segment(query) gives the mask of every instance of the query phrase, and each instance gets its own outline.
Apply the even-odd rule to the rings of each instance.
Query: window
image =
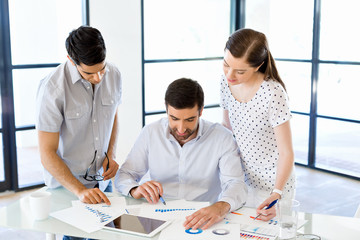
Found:
[[[199,82],[203,88],[205,96],[205,106],[204,115],[208,113],[208,120],[217,121],[218,116],[208,107],[218,107],[219,99],[219,90],[220,78],[222,71],[222,64],[221,64],[225,43],[231,31],[230,22],[230,9],[231,1],[205,0],[194,1],[190,0],[179,1],[155,0],[143,0],[144,42],[144,54],[143,58],[144,68],[144,111],[144,123],[148,123],[156,120],[164,116],[165,111],[164,98],[167,86],[173,81],[179,78],[184,77],[190,78]]]
[[[3,121],[1,125],[2,137],[0,142],[7,150],[0,156],[0,191],[23,189],[43,183],[42,170],[38,149],[37,134],[35,127],[36,94],[40,80],[50,73],[58,64],[66,60],[65,40],[71,30],[79,27],[83,23],[82,12],[88,2],[80,0],[34,0],[30,1],[12,0],[10,1],[2,1],[1,14],[8,17],[1,24],[1,39],[2,49],[9,49],[9,51],[0,51],[6,63],[1,71],[1,96],[3,111],[1,111]],[[4,106],[7,108],[5,112]]]
[[[181,1],[172,6],[166,1],[144,1],[144,98],[144,124],[165,116],[163,97],[167,85],[178,77],[189,76],[199,81],[205,89],[205,104],[209,106],[218,106],[219,101],[218,97],[219,77],[222,72],[221,67],[217,68],[222,59],[224,45],[228,36],[234,30],[229,26],[252,28],[266,34],[270,48],[288,92],[293,116],[291,123],[295,156],[295,161],[300,164],[353,177],[360,179],[360,162],[356,161],[359,157],[360,113],[357,109],[356,103],[360,102],[358,91],[360,84],[356,77],[360,74],[359,50],[357,46],[360,38],[353,24],[359,22],[360,17],[357,13],[360,3],[356,0],[346,0],[341,2],[334,0],[311,0],[299,1],[277,0],[232,0],[225,4],[221,1]],[[221,108],[205,108],[203,117],[215,121],[221,121]],[[165,15],[159,14],[160,4],[164,6]],[[199,11],[205,7],[208,11]]]
[[[287,87],[290,100],[290,105],[294,116],[291,122],[295,155],[296,162],[314,167],[344,174],[358,178],[360,177],[360,162],[356,161],[360,155],[358,148],[360,141],[360,112],[356,110],[356,103],[360,102],[359,94],[357,94],[360,84],[356,79],[360,72],[360,62],[358,62],[359,48],[355,48],[360,39],[353,27],[353,22],[358,22],[360,18],[356,11],[360,8],[360,3],[355,0],[338,1],[332,0],[323,1],[319,0],[293,1],[281,0],[254,0],[246,2],[245,18],[246,20],[245,27],[253,28],[265,33],[268,37],[270,48],[278,66],[281,75]]]
[[[360,6],[359,2],[355,0],[346,0],[341,2],[341,8],[339,8],[339,2],[334,0],[328,0],[326,1],[321,1],[321,21],[319,35],[319,63],[317,93],[317,112],[318,116],[316,124],[316,150],[315,154],[316,158],[315,165],[316,167],[360,178],[360,162],[358,161],[360,154],[359,143],[360,145],[360,113],[356,103],[360,102],[358,91],[360,84],[357,80],[360,73],[360,63],[358,58],[360,51],[357,46],[360,39],[356,31],[353,27],[355,22],[360,22],[360,17],[357,12]],[[336,18],[332,17],[336,14]]]

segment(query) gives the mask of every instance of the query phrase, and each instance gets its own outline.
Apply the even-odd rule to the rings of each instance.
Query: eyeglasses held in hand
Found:
[[[104,180],[104,176],[102,176],[98,174],[92,175],[93,176],[88,175],[90,171],[94,164],[95,162],[95,171],[96,169],[96,160],[97,150],[95,150],[95,152],[94,157],[83,178],[88,181],[100,181]],[[105,151],[105,155],[107,160],[107,166],[105,171],[107,171],[109,168],[109,159],[107,154]]]

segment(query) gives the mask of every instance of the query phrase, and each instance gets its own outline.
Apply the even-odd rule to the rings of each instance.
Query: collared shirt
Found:
[[[48,132],[59,132],[60,137],[57,153],[69,168],[74,176],[87,187],[92,187],[97,183],[86,181],[83,177],[94,158],[95,150],[97,150],[96,163],[89,174],[93,175],[102,168],[102,163],[109,145],[115,114],[120,103],[122,91],[121,86],[121,76],[119,70],[113,65],[109,63],[106,64],[106,72],[101,82],[93,88],[91,83],[83,79],[77,70],[68,60],[59,66],[50,74],[42,80],[39,86],[37,96],[37,103],[36,126],[37,130]],[[45,184],[52,188],[61,186],[52,175],[45,170],[44,172]]]
[[[170,198],[213,202],[220,201],[228,202],[231,206],[231,211],[242,206],[246,199],[247,191],[244,181],[244,175],[241,164],[237,145],[230,131],[217,123],[215,124],[199,118],[199,129],[196,137],[183,145],[182,148],[170,132],[167,118],[164,118],[144,127],[134,145],[126,160],[119,170],[115,178],[115,187],[123,194],[127,195],[132,188],[137,186],[146,181],[153,180],[160,182],[164,189],[164,198]]]

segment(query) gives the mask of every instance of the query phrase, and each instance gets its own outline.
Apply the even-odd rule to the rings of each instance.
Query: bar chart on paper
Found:
[[[183,208],[181,209],[177,208],[173,208],[171,209],[155,209],[155,212],[161,213],[166,212],[171,212],[186,211],[193,211],[197,209],[193,208]]]
[[[253,234],[248,233],[240,232],[240,239],[257,240],[274,240],[277,238],[275,237],[269,237]]]
[[[209,206],[209,202],[198,202],[182,200],[173,200],[171,201],[167,201],[167,205],[163,205],[160,201],[156,204],[143,203],[139,214],[140,216],[164,220],[184,219],[186,216],[190,215],[200,209]]]

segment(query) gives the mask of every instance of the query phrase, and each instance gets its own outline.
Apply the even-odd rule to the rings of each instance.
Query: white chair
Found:
[[[356,218],[360,218],[360,203],[359,205],[356,212],[354,216]]]

